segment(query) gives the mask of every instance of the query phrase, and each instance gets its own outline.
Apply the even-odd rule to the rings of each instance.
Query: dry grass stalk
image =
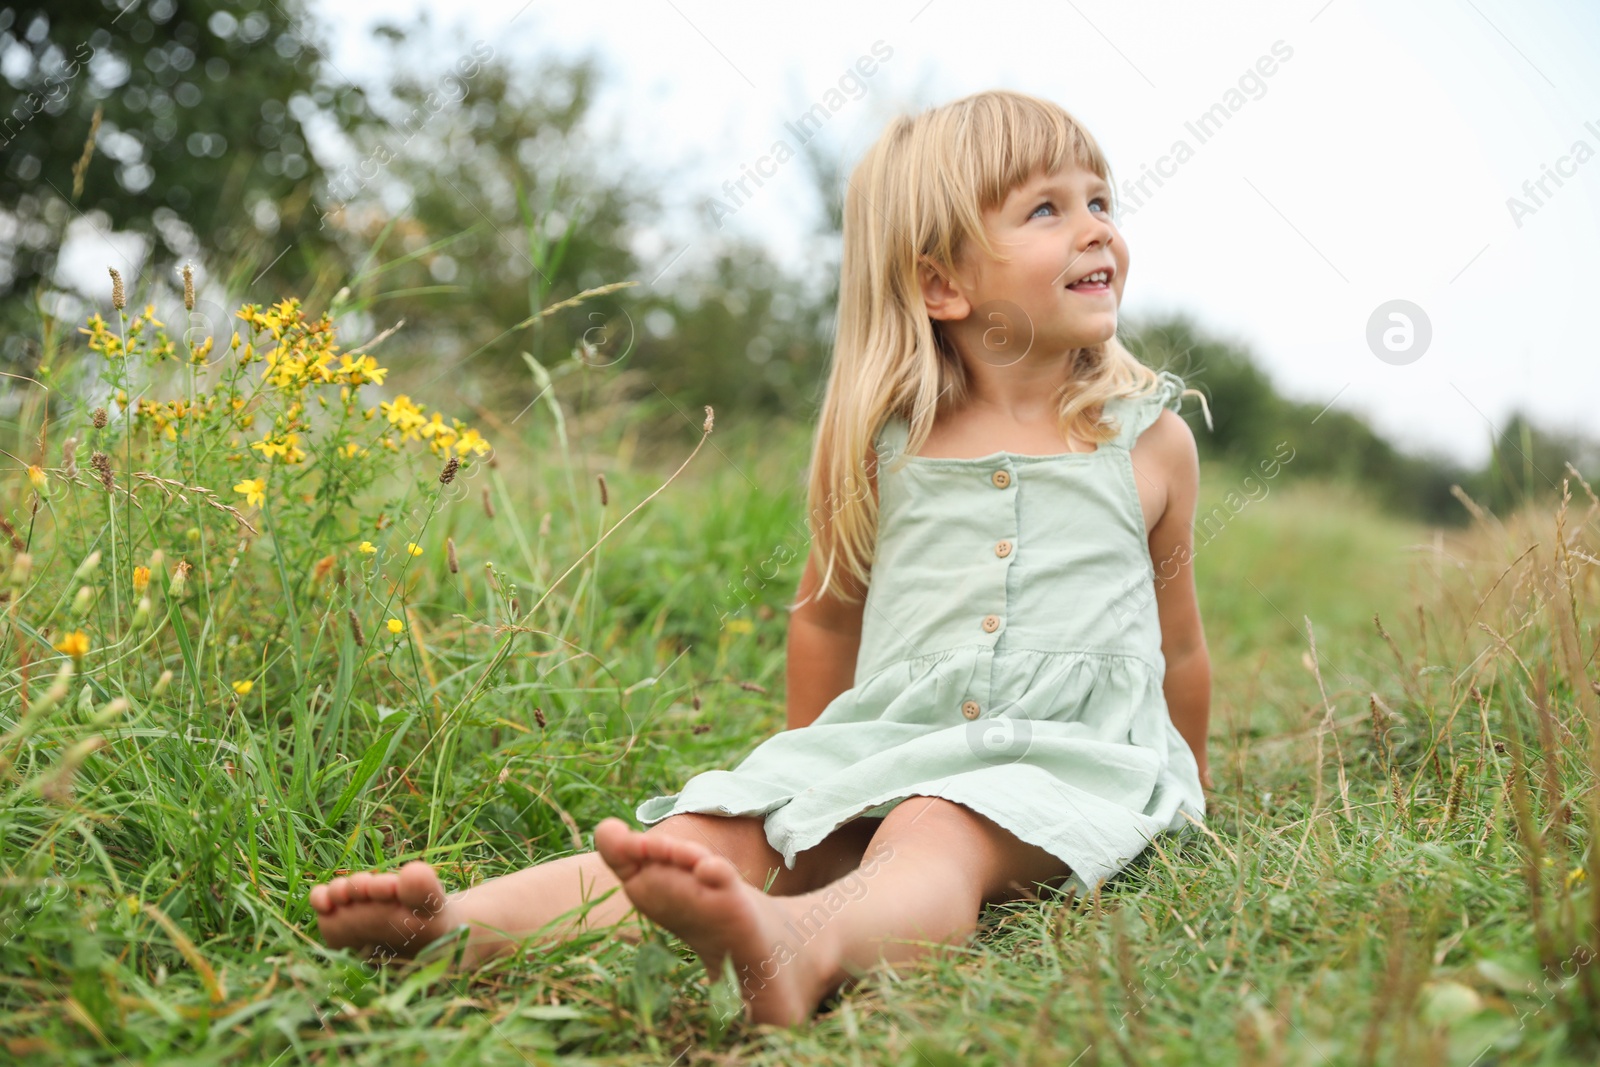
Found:
[[[169,503],[175,496],[181,503],[187,503],[187,497],[183,494],[192,493],[199,495],[201,502],[212,508],[230,514],[239,526],[255,534],[259,533],[235,507],[216,500],[214,491],[201,486],[188,486],[179,481],[163,478],[147,472],[134,472],[134,478],[160,489],[165,493]]]

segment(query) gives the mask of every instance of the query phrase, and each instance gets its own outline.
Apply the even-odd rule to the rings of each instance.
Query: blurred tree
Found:
[[[247,280],[262,272],[279,289],[302,276],[317,244],[326,243],[316,215],[306,210],[319,166],[306,141],[309,121],[349,128],[367,116],[364,94],[332,71],[313,43],[320,35],[299,0],[158,0],[136,5],[122,0],[56,0],[0,7],[0,321],[17,328],[31,324],[32,290],[58,283],[58,255],[69,226],[81,219],[98,228],[141,235],[149,252],[130,261],[108,244],[106,259],[123,273],[132,300],[154,279],[175,285],[175,268],[205,249],[227,249],[229,270]],[[18,359],[19,338],[13,329],[0,359]],[[305,255],[284,254],[299,245]]]
[[[1178,314],[1134,325],[1127,340],[1130,349],[1151,367],[1173,370],[1207,395],[1215,430],[1206,431],[1197,414],[1190,418],[1203,457],[1224,458],[1251,468],[1273,456],[1282,441],[1295,451],[1284,470],[1291,478],[1314,476],[1353,484],[1391,510],[1428,521],[1454,524],[1466,521],[1469,515],[1449,490],[1453,482],[1471,490],[1476,475],[1443,456],[1405,454],[1381,437],[1360,416],[1283,398],[1246,348],[1205,335],[1190,318]]]
[[[387,24],[378,31],[391,50],[389,83],[371,92],[372,109],[389,120],[354,130],[345,154],[380,166],[330,168],[321,210],[351,257],[369,257],[354,281],[353,306],[379,314],[374,326],[405,318],[408,325],[387,348],[396,365],[428,382],[452,385],[469,401],[514,417],[537,395],[520,354],[525,350],[550,367],[584,351],[571,402],[580,415],[587,392],[610,383],[649,403],[636,413],[681,436],[685,413],[698,428],[703,404],[715,407],[725,430],[740,411],[758,419],[792,411],[808,397],[825,349],[817,341],[823,309],[794,273],[781,271],[761,244],[695,236],[665,248],[655,228],[663,211],[657,190],[685,180],[652,159],[648,185],[623,145],[594,138],[592,110],[599,87],[596,59],[545,59],[536,66],[498,51],[498,42],[445,41],[424,16],[412,25]],[[526,322],[529,318],[588,289],[631,280],[636,284]]]
[[[1485,469],[1467,487],[1478,503],[1499,514],[1512,509],[1529,499],[1560,494],[1562,479],[1569,476],[1566,466],[1570,461],[1593,487],[1600,472],[1600,443],[1577,434],[1541,429],[1533,425],[1525,413],[1519,410],[1512,412],[1504,427],[1491,438],[1491,454]],[[1573,496],[1582,502],[1584,497],[1582,489],[1573,485]]]

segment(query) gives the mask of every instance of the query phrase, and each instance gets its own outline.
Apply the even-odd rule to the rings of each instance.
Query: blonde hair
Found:
[[[931,430],[941,404],[958,409],[969,397],[968,373],[957,352],[928,316],[917,273],[924,260],[949,278],[965,249],[975,246],[1000,260],[985,231],[981,213],[1001,206],[1010,192],[1038,173],[1053,173],[1070,162],[1094,173],[1114,188],[1108,163],[1090,133],[1059,105],[1027,94],[998,90],[978,93],[911,116],[896,117],[853,170],[845,198],[840,286],[834,349],[808,474],[808,526],[822,562],[818,599],[832,589],[851,603],[856,599],[838,576],[847,574],[865,589],[875,548],[878,506],[866,479],[877,464],[873,441],[890,417],[899,416],[909,424],[906,454],[916,454]],[[1076,436],[1099,443],[1112,439],[1121,428],[1102,413],[1106,399],[1149,395],[1160,380],[1114,337],[1075,353],[1067,381],[1060,392],[1059,422],[1064,438]]]

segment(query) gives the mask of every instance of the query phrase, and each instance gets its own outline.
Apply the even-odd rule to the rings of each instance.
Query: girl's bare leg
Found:
[[[934,797],[911,797],[883,818],[857,869],[823,887],[793,896],[767,896],[752,888],[726,859],[692,840],[642,835],[616,819],[603,820],[594,833],[598,851],[612,868],[638,911],[683,937],[716,979],[730,958],[751,1020],[792,1026],[809,1020],[824,997],[884,960],[895,962],[917,958],[938,944],[963,940],[975,930],[983,904],[1014,899],[1038,884],[1057,882],[1069,873],[1064,863],[959,804]]]
[[[362,872],[313,887],[309,896],[325,941],[332,947],[365,948],[384,958],[409,958],[439,936],[466,924],[469,928],[465,963],[470,966],[512,950],[521,939],[549,927],[537,940],[558,941],[601,926],[616,926],[619,936],[637,939],[636,913],[623,891],[598,900],[621,884],[612,869],[597,852],[586,852],[545,862],[449,895],[431,865],[416,860],[395,873]],[[771,893],[799,892],[832,879],[858,862],[871,826],[843,828],[821,845],[799,855],[794,869],[785,868],[781,857],[766,841],[762,818],[685,814],[668,817],[642,833],[644,837],[687,839],[726,860],[743,879],[758,889],[774,878]],[[590,902],[587,912],[567,915]]]

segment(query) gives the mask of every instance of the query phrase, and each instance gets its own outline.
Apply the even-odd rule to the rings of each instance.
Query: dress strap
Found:
[[[1181,409],[1182,396],[1186,389],[1185,381],[1172,371],[1158,371],[1158,382],[1153,392],[1139,397],[1118,397],[1105,402],[1105,411],[1118,419],[1121,425],[1118,433],[1111,443],[1130,451],[1138,437],[1156,421],[1163,407],[1177,412]],[[1210,411],[1206,411],[1208,426]]]
[[[890,414],[875,441],[875,447],[881,463],[892,461],[903,453],[909,438],[909,427],[905,420],[897,414]]]

